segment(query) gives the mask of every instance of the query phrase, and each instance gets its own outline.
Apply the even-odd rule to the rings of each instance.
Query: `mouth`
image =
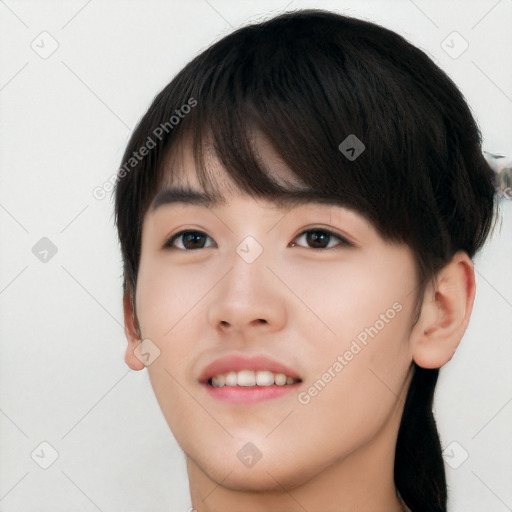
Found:
[[[303,382],[295,371],[277,362],[262,356],[250,358],[238,355],[220,359],[205,368],[200,379],[200,383],[205,385],[211,397],[230,403],[255,403],[270,399],[281,397],[296,389]]]

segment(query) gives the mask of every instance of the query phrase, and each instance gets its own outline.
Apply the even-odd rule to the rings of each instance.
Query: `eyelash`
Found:
[[[345,238],[331,231],[321,228],[315,228],[302,231],[295,239],[299,238],[308,233],[320,233],[325,234],[332,238],[339,240],[339,244],[333,247],[315,248],[310,248],[314,250],[320,250],[335,249],[341,247],[354,247],[354,245]],[[196,251],[204,248],[204,247],[196,249],[183,249],[173,246],[174,242],[185,234],[197,234],[205,236],[210,239],[206,234],[200,231],[190,230],[184,230],[174,235],[164,244],[164,248],[181,250],[185,252]],[[294,244],[295,247],[298,244]]]

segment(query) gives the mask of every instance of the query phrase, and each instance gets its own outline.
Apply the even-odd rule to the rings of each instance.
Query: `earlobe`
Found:
[[[136,320],[136,316],[133,298],[129,293],[125,293],[123,297],[124,329],[128,344],[125,354],[125,363],[133,370],[140,370],[146,367],[136,356],[134,352],[141,342],[141,338],[138,331]]]
[[[464,334],[468,325],[473,306],[476,288],[473,263],[465,251],[460,251],[455,254],[447,265],[436,275],[434,283],[430,284],[426,289],[420,315],[420,319],[411,334],[411,340],[413,344],[413,360],[419,366],[425,368],[440,368],[450,360],[455,352]]]

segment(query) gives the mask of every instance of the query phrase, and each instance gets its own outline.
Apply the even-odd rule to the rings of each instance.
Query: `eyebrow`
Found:
[[[153,212],[163,205],[176,204],[180,204],[195,205],[210,208],[215,208],[227,202],[220,194],[195,190],[191,188],[181,187],[172,187],[166,188],[157,193],[151,207]],[[275,197],[264,198],[276,207],[283,210],[309,204],[323,204],[344,207],[345,205],[340,197],[332,196],[320,197],[317,192],[310,189],[298,189],[294,190],[287,190]]]

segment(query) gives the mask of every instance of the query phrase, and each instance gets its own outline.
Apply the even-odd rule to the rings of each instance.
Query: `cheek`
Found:
[[[341,457],[355,447],[362,446],[376,435],[387,421],[399,403],[399,398],[403,390],[410,364],[407,347],[406,324],[399,314],[375,336],[368,335],[365,345],[356,338],[349,337],[339,341],[337,347],[331,347],[323,353],[321,362],[316,364],[317,370],[308,382],[307,395],[302,395],[302,418],[296,417],[299,423],[306,424],[319,440],[319,446],[323,446],[320,440],[324,437],[329,439],[330,450]],[[310,351],[309,357],[314,360],[316,351]],[[318,349],[315,358],[318,362]]]
[[[200,272],[169,264],[164,254],[141,259],[137,284],[137,316],[140,324],[142,336],[151,340],[159,349],[159,356],[147,369],[155,395],[170,426],[178,439],[185,436],[195,421],[202,421],[200,408],[195,407],[190,392],[194,393],[184,373],[185,369],[190,368],[197,357],[197,341],[205,338],[205,319],[204,298],[218,280],[219,273],[209,271],[206,264]]]
[[[317,348],[321,345],[328,352],[348,349],[345,345],[356,338],[363,344],[382,332],[390,331],[390,327],[408,317],[408,305],[411,300],[410,291],[414,282],[409,283],[397,272],[393,272],[375,265],[371,266],[366,263],[349,262],[345,265],[332,263],[322,265],[321,272],[318,265],[304,266],[298,273],[283,269],[284,282],[292,283],[294,293],[304,304],[290,309],[291,320],[302,328],[310,342],[314,342]]]
[[[208,290],[208,279],[204,274],[185,272],[153,260],[141,263],[137,285],[137,314],[143,338],[151,340],[159,350],[159,355],[147,369],[155,395],[169,423],[174,425],[180,417],[179,423],[186,422],[191,412],[186,410],[187,394],[184,390],[187,386],[183,378],[183,368],[189,367],[194,356],[193,345],[196,339],[200,339],[201,327],[201,299]]]
[[[171,265],[166,261],[164,256],[141,262],[137,284],[137,313],[143,335],[150,338],[173,337],[186,326],[192,326],[196,323],[191,318],[201,310],[201,300],[213,287],[218,279],[218,273],[211,273],[206,266],[199,272],[175,265]]]
[[[308,304],[313,311],[318,311],[323,324],[318,321],[304,322],[304,339],[308,340],[304,359],[312,362],[309,382],[311,394],[303,400],[311,399],[311,410],[318,410],[319,418],[327,416],[342,422],[347,430],[356,417],[363,433],[367,424],[369,430],[383,421],[395,403],[404,383],[412,359],[408,342],[408,334],[412,315],[413,281],[407,282],[407,267],[403,265],[404,273],[385,271],[378,266],[353,268],[346,272],[340,270],[329,272],[330,280],[322,286],[320,293],[308,293]]]

